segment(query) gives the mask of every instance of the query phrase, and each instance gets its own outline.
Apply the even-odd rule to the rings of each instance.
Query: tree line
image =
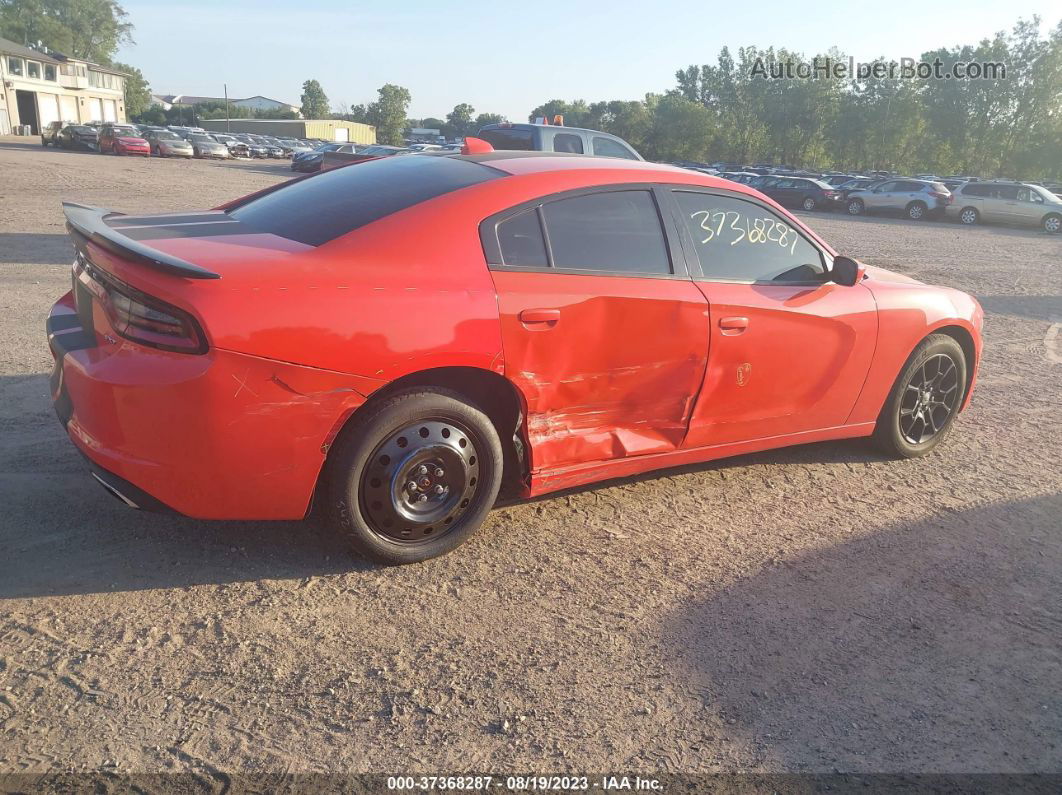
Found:
[[[818,169],[884,168],[910,173],[964,174],[1036,179],[1062,177],[1062,22],[1045,36],[1039,35],[1040,20],[1034,17],[975,45],[938,49],[922,54],[923,62],[941,61],[945,74],[958,62],[1003,63],[1007,74],[989,79],[911,79],[865,76],[848,79],[773,79],[761,77],[764,66],[809,63],[803,54],[784,49],[741,47],[735,55],[724,46],[715,62],[677,70],[676,86],[662,94],[648,94],[643,100],[583,101],[551,100],[535,108],[528,118],[564,114],[566,124],[604,130],[625,138],[648,159],[744,163],[766,162]],[[835,49],[816,58],[847,63],[847,54]]]

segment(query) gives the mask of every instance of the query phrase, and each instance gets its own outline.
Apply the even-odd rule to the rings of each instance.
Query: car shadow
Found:
[[[67,265],[72,261],[74,250],[68,235],[60,233],[14,233],[0,232],[0,265],[27,264]]]
[[[3,575],[0,579],[0,599],[168,588],[270,579],[296,579],[370,569],[375,565],[356,559],[335,531],[316,521],[209,521],[136,511],[108,494],[94,479],[57,420],[49,403],[47,375],[0,376],[0,428],[4,428],[5,442],[0,451],[0,547],[4,552]],[[867,444],[858,440],[801,446],[665,470],[549,494],[536,500],[562,499],[565,495],[607,486],[712,469],[774,463],[864,462],[878,458]]]
[[[998,502],[963,511],[942,511],[923,521],[895,525],[850,542],[781,558],[665,619],[661,641],[674,661],[675,673],[730,730],[744,734],[763,765],[790,771],[963,772],[1056,771],[1062,768],[1062,708],[1057,685],[1062,679],[1058,610],[1062,600],[1062,546],[1057,541],[1062,494],[1051,493],[1029,499]]]
[[[255,173],[267,174],[271,176],[290,179],[303,175],[298,172],[292,171],[289,159],[275,159],[271,160],[253,159],[240,159],[212,161],[218,167],[238,169],[242,171],[249,171]]]

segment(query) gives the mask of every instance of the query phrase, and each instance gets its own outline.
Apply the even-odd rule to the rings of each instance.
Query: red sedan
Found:
[[[129,125],[105,124],[100,131],[98,139],[99,152],[104,153],[111,153],[117,155],[138,155],[146,157],[150,157],[151,152],[150,145],[135,128]]]
[[[982,310],[971,296],[863,265],[841,255],[778,205],[748,187],[695,172],[637,161],[531,152],[490,152],[470,155],[402,155],[303,177],[206,212],[133,216],[72,204],[64,205],[76,249],[72,289],[55,304],[46,326],[55,364],[51,383],[56,411],[98,480],[129,505],[214,519],[296,519],[318,502],[360,553],[384,562],[416,562],[451,550],[478,528],[501,493],[522,498],[621,476],[806,442],[871,435],[893,457],[923,456],[941,442],[970,398],[981,349]]]

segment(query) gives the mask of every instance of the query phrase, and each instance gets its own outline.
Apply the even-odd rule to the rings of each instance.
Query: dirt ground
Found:
[[[662,473],[496,510],[476,539],[443,559],[405,568],[376,568],[354,560],[327,530],[301,523],[211,523],[139,513],[121,506],[94,482],[52,413],[45,374],[52,366],[42,326],[49,306],[68,287],[70,254],[59,206],[63,199],[137,212],[202,209],[291,175],[286,163],[145,161],[47,150],[7,140],[0,151],[0,773],[66,771],[193,771],[212,781],[225,771],[526,772],[707,772],[711,771],[1062,772],[1062,237],[1027,230],[813,214],[805,219],[846,254],[976,294],[987,310],[985,359],[975,399],[942,449],[922,461],[885,462],[861,441],[806,446]]]

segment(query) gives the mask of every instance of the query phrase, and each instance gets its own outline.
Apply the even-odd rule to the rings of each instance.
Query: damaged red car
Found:
[[[982,310],[971,296],[858,263],[842,255],[771,200],[745,186],[678,168],[628,160],[549,153],[489,152],[461,155],[405,155],[353,165],[294,180],[205,212],[133,216],[75,204],[64,205],[76,252],[71,290],[54,305],[46,326],[55,364],[51,385],[56,412],[100,483],[129,505],[207,519],[299,519],[318,506],[361,555],[388,563],[416,562],[448,551],[471,536],[500,496],[528,497],[616,477],[806,442],[872,435],[890,456],[918,457],[938,446],[970,399],[981,349]]]

